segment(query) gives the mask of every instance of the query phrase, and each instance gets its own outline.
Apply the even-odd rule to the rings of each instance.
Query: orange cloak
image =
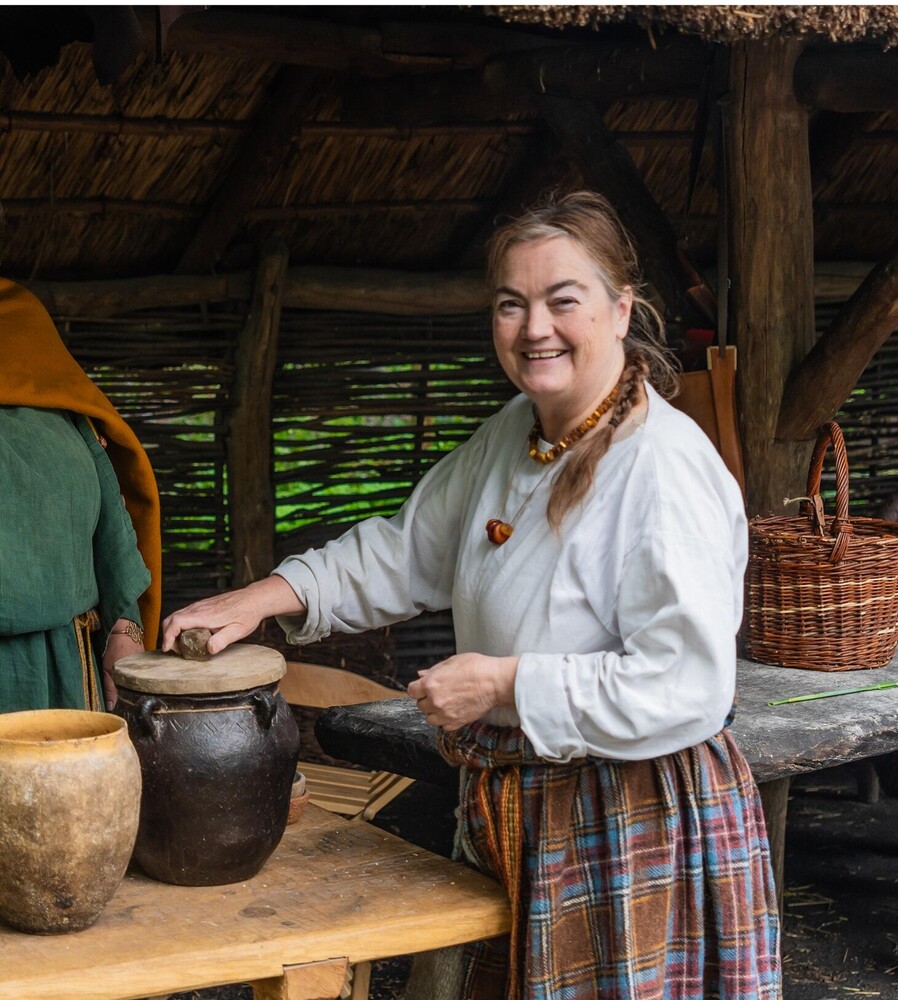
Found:
[[[159,625],[161,601],[161,530],[159,497],[154,474],[147,455],[134,434],[105,395],[87,376],[65,347],[48,312],[33,294],[9,280],[0,278],[0,405],[69,410],[89,417],[108,443],[107,454],[114,467],[126,505],[136,532],[140,553],[151,575],[151,584],[139,601],[147,648],[155,648]]]

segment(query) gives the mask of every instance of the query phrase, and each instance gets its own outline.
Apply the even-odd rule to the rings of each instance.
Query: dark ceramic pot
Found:
[[[185,885],[216,885],[245,880],[256,874],[279,843],[286,826],[299,747],[299,733],[293,717],[275,682],[248,690],[202,694],[147,693],[120,687],[115,711],[125,719],[142,768],[143,784],[140,821],[134,857],[147,874],[164,882]]]

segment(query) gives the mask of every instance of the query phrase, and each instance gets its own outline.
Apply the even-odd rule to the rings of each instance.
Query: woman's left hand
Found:
[[[408,685],[408,695],[415,699],[428,724],[450,732],[476,721],[493,708],[505,705],[514,705],[514,686],[518,657],[494,657],[476,653],[464,653],[452,656],[428,669],[419,671],[419,679]]]

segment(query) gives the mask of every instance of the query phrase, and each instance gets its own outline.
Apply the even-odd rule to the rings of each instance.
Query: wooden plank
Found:
[[[776,426],[786,378],[814,343],[812,204],[807,139],[807,115],[792,93],[792,75],[801,47],[799,42],[775,40],[739,43],[730,48],[730,99],[724,108],[726,116],[724,154],[727,158],[727,195],[729,228],[730,330],[740,353],[737,380],[740,428],[746,475],[746,501],[749,515],[781,510],[782,497],[801,495],[810,449],[804,444],[774,442]]]
[[[344,958],[329,961],[290,966],[284,969],[281,976],[268,979],[256,980],[251,983],[253,990],[253,1000],[334,1000],[339,997],[348,978],[349,964]]]
[[[845,402],[870,360],[898,327],[898,251],[874,268],[817,342],[789,380],[784,391],[777,429],[777,437],[789,441],[815,438],[819,426],[832,418]]]
[[[229,886],[187,887],[165,885],[134,873],[128,875],[95,926],[75,936],[28,936],[0,924],[0,1000],[122,1000],[236,982],[281,977],[284,967],[345,957],[352,963],[442,947],[507,932],[510,922],[507,901],[499,886],[465,866],[450,862],[361,822],[352,823],[309,804],[299,822],[289,826],[278,849],[256,878]]]
[[[232,586],[241,587],[269,573],[274,564],[274,538],[275,526],[271,444],[271,408],[272,382],[277,352],[284,282],[289,254],[285,245],[275,245],[265,249],[260,257],[250,312],[238,339],[234,380],[227,420],[227,452],[229,517],[232,554]]]

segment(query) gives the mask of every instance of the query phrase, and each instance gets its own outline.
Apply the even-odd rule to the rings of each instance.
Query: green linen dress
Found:
[[[0,712],[46,708],[89,708],[101,690],[99,665],[110,629],[120,617],[141,623],[136,601],[150,583],[150,576],[138,552],[134,529],[124,505],[115,472],[86,418],[59,410],[0,406]],[[90,633],[93,654],[83,655],[80,637]],[[92,611],[93,632],[75,620]]]

